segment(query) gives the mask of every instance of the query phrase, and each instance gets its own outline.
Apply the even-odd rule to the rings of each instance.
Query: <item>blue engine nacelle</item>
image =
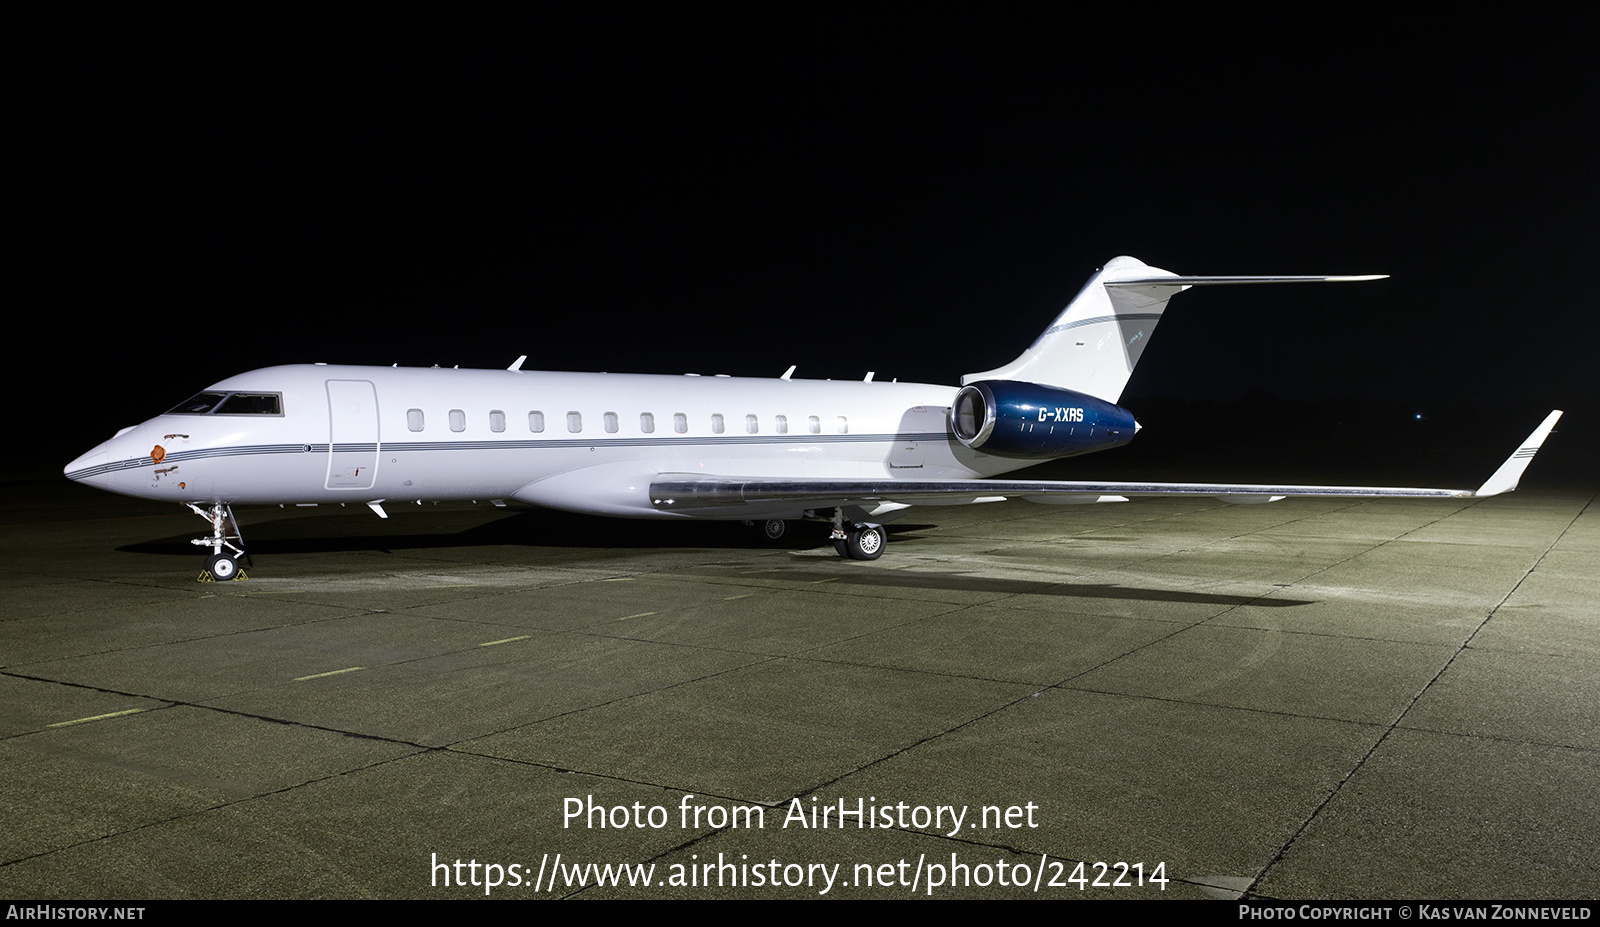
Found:
[[[1117,405],[1071,390],[1020,381],[990,380],[972,383],[959,390],[952,404],[951,426],[958,440],[971,449],[993,455],[1014,458],[1045,459],[1078,455],[1120,446],[1131,441],[1138,427],[1131,412]]]

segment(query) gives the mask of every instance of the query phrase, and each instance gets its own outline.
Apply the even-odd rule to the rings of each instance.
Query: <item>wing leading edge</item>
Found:
[[[1134,496],[1210,496],[1237,503],[1267,502],[1291,496],[1351,498],[1484,498],[1512,490],[1563,412],[1553,411],[1477,490],[1432,488],[1116,481],[887,480],[745,478],[663,474],[649,484],[651,501],[658,510],[691,513],[745,505],[764,506],[789,502],[809,509],[869,503],[894,503],[914,505],[954,505],[1011,498],[1054,503],[1121,501]]]

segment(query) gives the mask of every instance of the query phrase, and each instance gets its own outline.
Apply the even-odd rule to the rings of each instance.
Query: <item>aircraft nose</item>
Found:
[[[87,480],[91,475],[90,471],[98,471],[107,460],[107,453],[102,444],[94,449],[79,456],[66,465],[63,470],[64,474],[67,478],[79,481]]]
[[[133,450],[138,443],[138,427],[130,427],[122,430],[115,436],[74,459],[63,468],[64,475],[69,479],[106,489],[113,489],[119,472],[129,466],[137,466],[142,455]]]
[[[117,471],[121,468],[121,460],[113,461],[110,454],[107,441],[73,460],[63,468],[64,475],[71,480],[107,489],[111,488]]]

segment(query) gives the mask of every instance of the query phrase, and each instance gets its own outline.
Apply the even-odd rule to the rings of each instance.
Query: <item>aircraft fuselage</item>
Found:
[[[72,478],[126,495],[179,502],[266,504],[510,499],[580,512],[637,517],[674,517],[648,499],[648,483],[659,474],[886,479],[963,479],[995,475],[1029,463],[975,452],[957,441],[949,428],[949,407],[957,388],[925,384],[523,371],[297,365],[262,369],[231,377],[208,388],[194,407],[234,394],[260,401],[198,412],[168,412],[118,434],[66,467]],[[1050,422],[1038,426],[1090,432],[1081,421]]]

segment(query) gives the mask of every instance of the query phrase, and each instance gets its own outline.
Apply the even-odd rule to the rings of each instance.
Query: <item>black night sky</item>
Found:
[[[21,275],[32,282],[13,318],[43,320],[37,340],[14,322],[9,386],[47,414],[40,458],[13,459],[5,474],[47,477],[91,445],[222,377],[254,367],[302,362],[503,367],[524,353],[530,368],[775,376],[794,363],[801,378],[896,378],[947,383],[1015,357],[1105,260],[1122,253],[1187,274],[1391,273],[1390,281],[1332,286],[1210,288],[1177,297],[1123,400],[1147,427],[1135,446],[1079,464],[1078,472],[1117,479],[1123,466],[1233,465],[1273,446],[1339,468],[1386,446],[1395,475],[1426,486],[1497,463],[1550,407],[1569,411],[1537,468],[1591,483],[1600,428],[1594,218],[1597,214],[1596,85],[1586,23],[1385,19],[1321,24],[1233,23],[1216,16],[965,14],[909,4],[869,16],[800,6],[739,13],[610,7],[588,14],[368,22],[56,22],[40,27],[21,93]]]

